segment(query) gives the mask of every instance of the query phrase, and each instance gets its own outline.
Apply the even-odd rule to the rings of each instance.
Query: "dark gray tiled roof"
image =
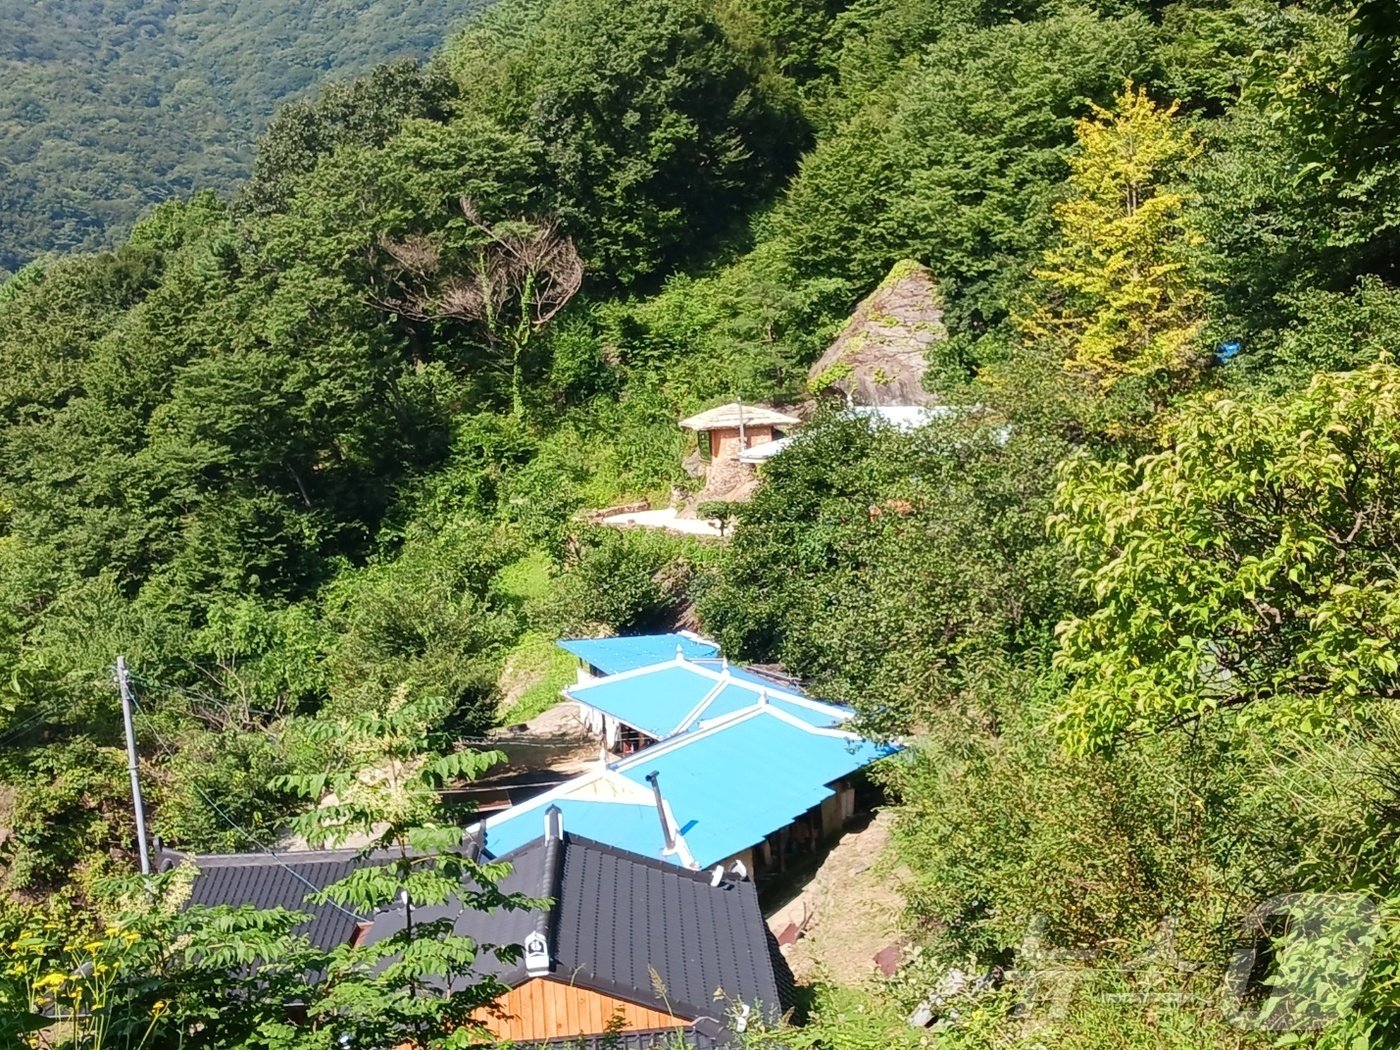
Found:
[[[454,931],[487,945],[521,944],[537,926],[547,932],[553,977],[691,1019],[702,1017],[724,1018],[731,1004],[744,1003],[774,1017],[791,1002],[791,977],[766,926],[752,882],[729,880],[712,887],[710,872],[694,872],[566,833],[551,857],[550,840],[542,838],[500,858],[513,866],[501,889],[556,901],[549,912],[463,910],[459,905],[414,909],[418,922],[455,916]],[[483,956],[477,967],[513,987],[529,979],[523,960],[509,965]],[[390,937],[403,928],[402,910],[377,914],[366,943]]]
[[[570,840],[564,854],[561,892],[554,916],[553,947],[562,971],[584,970],[610,993],[673,1009],[690,1017],[725,1015],[727,1000],[780,1009],[779,991],[755,887],[749,881],[729,881],[711,887],[709,872],[693,872],[582,840]]]
[[[260,909],[279,908],[309,914],[311,918],[297,928],[319,949],[327,950],[349,942],[359,921],[351,909],[306,902],[307,896],[344,878],[366,862],[353,850],[287,852],[275,858],[265,854],[213,855],[196,856],[165,851],[157,859],[161,869],[186,861],[193,864],[199,872],[192,886],[190,904],[210,906],[227,905],[234,906],[251,905]]]

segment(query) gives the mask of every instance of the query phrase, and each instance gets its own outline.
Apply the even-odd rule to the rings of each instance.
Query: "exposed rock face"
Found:
[[[695,508],[702,502],[720,500],[728,502],[739,502],[748,498],[756,486],[754,469],[734,459],[710,461],[704,474],[705,485],[680,512],[682,516],[693,517]]]
[[[896,264],[878,287],[858,305],[846,326],[809,372],[809,387],[814,391],[835,390],[849,396],[853,403],[865,405],[934,404],[937,399],[923,388],[922,380],[928,366],[926,354],[932,345],[947,338],[941,301],[932,273],[916,261],[906,259]]]

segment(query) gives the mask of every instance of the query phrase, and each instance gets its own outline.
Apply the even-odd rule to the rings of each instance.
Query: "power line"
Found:
[[[196,704],[206,704],[220,708],[226,712],[234,713],[234,705],[213,695],[195,691],[186,687],[175,686],[148,680],[132,674],[132,680],[146,689],[180,697]],[[286,717],[289,712],[276,712],[244,705],[242,709],[253,715],[258,715],[271,719]]]
[[[0,736],[0,746],[7,746],[14,741],[21,738],[33,729],[35,725],[57,714],[57,708],[50,708],[39,711],[18,723],[7,728],[4,734]]]
[[[322,889],[311,882],[289,865],[274,851],[241,826],[196,783],[191,782],[190,787],[230,826],[261,852],[265,854],[294,878],[314,893],[320,894]],[[161,749],[171,760],[176,758],[175,752],[154,727],[152,718],[137,704],[133,704],[134,710],[141,718]],[[358,923],[363,917],[348,910],[332,899],[327,898],[324,902]]]
[[[180,697],[193,703],[206,704],[220,708],[227,712],[233,712],[234,705],[209,694],[194,691],[190,688],[147,680],[132,672],[130,680],[148,690]],[[527,744],[531,747],[576,751],[588,745],[565,742],[560,743],[533,739],[492,738],[479,736],[462,736],[453,738],[456,743],[504,747],[513,742]],[[290,718],[296,716],[294,711],[277,712],[239,705],[244,710],[251,714],[263,716],[270,719]]]

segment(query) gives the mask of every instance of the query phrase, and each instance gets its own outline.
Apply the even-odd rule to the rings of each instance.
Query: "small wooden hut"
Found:
[[[713,462],[729,460],[737,461],[741,452],[752,447],[775,440],[783,436],[786,429],[800,424],[800,419],[764,405],[746,405],[740,401],[711,409],[679,421],[680,428],[696,432],[702,457]]]

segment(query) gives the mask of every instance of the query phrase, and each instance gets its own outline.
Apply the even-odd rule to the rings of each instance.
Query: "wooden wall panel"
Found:
[[[518,986],[491,1006],[477,1010],[473,1016],[498,1038],[519,1041],[602,1034],[615,1013],[620,1013],[628,1031],[688,1026],[689,1021],[651,1008],[548,978],[537,978]]]
[[[741,443],[738,428],[710,431],[711,460],[736,458],[745,449],[773,440],[773,427],[769,425],[745,427],[744,439]]]

